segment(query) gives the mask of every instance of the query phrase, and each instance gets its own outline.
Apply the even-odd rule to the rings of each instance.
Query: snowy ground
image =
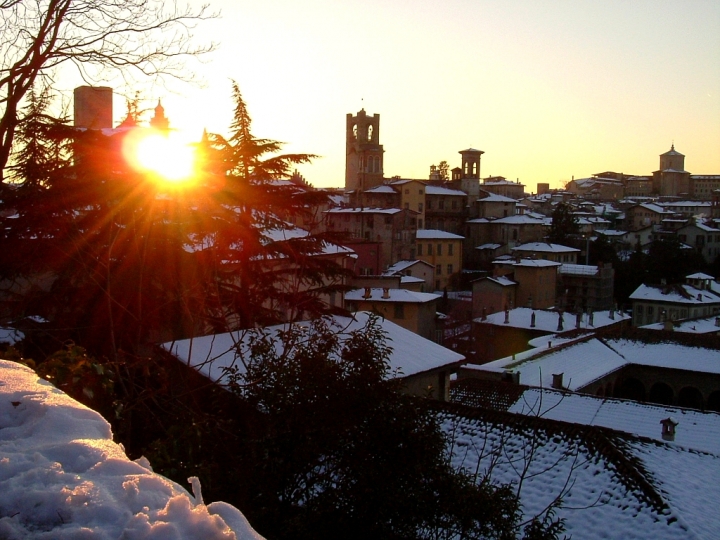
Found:
[[[33,539],[42,540],[182,540],[186,539],[221,540],[261,540],[236,508],[221,502],[203,504],[198,481],[194,481],[193,496],[181,486],[153,472],[145,459],[129,461],[121,446],[113,442],[110,426],[99,414],[78,403],[40,378],[31,370],[17,363],[0,360],[0,538],[7,540]]]

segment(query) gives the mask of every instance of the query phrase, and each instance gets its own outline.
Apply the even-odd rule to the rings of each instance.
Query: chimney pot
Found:
[[[552,374],[552,388],[557,389],[563,389],[563,373],[558,373],[560,374]]]

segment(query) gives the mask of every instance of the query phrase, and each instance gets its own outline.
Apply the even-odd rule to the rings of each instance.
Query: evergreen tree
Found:
[[[299,216],[327,196],[313,191],[303,192],[293,185],[276,181],[286,178],[292,165],[309,161],[312,155],[276,155],[282,144],[252,136],[250,119],[237,86],[233,85],[237,104],[230,139],[210,134],[200,144],[205,164],[194,184],[175,190],[128,166],[120,149],[125,132],[108,136],[96,130],[76,130],[43,114],[49,100],[45,94],[34,96],[21,137],[15,185],[3,184],[3,239],[7,248],[0,256],[0,278],[24,280],[11,317],[36,314],[47,320],[58,347],[68,338],[83,344],[92,355],[115,357],[119,350],[143,355],[150,343],[186,337],[202,332],[252,326],[331,311],[323,295],[346,291],[343,281],[350,272],[322,255],[329,238],[293,229],[280,216]]]
[[[548,241],[555,244],[566,245],[575,241],[579,233],[579,229],[578,218],[572,212],[572,208],[568,203],[560,202],[553,211],[552,216],[552,220],[550,232],[548,236]]]

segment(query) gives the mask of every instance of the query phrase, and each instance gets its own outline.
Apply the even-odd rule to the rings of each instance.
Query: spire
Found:
[[[165,116],[164,109],[161,103],[161,99],[158,99],[158,104],[155,108],[155,115],[150,121],[151,126],[157,129],[165,130],[169,129],[169,120]]]

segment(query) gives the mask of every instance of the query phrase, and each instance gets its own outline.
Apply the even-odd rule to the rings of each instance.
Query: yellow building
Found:
[[[415,292],[404,289],[380,288],[366,287],[345,293],[346,308],[350,311],[367,311],[377,314],[410,331],[432,341],[438,341],[436,326],[437,300],[441,297],[436,294]]]
[[[416,237],[416,258],[435,266],[435,290],[444,290],[450,283],[452,276],[460,272],[462,268],[462,243],[465,237],[444,231],[432,229],[417,230]]]

